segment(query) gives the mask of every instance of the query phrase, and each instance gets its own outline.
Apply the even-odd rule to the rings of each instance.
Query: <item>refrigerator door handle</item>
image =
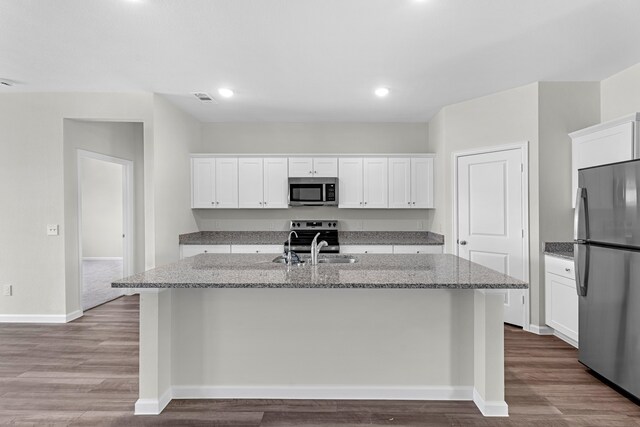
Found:
[[[576,287],[578,296],[586,296],[588,288],[589,269],[590,253],[590,245],[586,244],[576,243],[574,245],[574,255]]]
[[[589,221],[587,197],[587,192],[586,188],[581,187],[577,189],[576,198],[576,208],[574,212],[574,240],[584,240],[589,239]]]

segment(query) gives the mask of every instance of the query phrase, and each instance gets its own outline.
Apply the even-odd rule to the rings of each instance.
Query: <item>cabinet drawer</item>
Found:
[[[340,252],[344,254],[393,254],[393,245],[340,245]]]
[[[184,258],[204,253],[231,253],[230,245],[181,245],[181,257]]]
[[[246,254],[254,253],[275,254],[282,254],[284,249],[283,245],[231,245],[231,253]]]
[[[395,254],[441,254],[443,253],[441,245],[394,245],[393,250]]]
[[[575,274],[574,263],[572,260],[564,259],[552,256],[545,255],[545,271],[549,273],[555,274],[575,281]]]

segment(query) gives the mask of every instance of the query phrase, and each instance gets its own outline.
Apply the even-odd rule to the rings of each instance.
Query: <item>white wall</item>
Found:
[[[154,223],[151,231],[155,240],[155,266],[179,260],[178,235],[195,231],[197,227],[191,208],[190,187],[191,189],[190,153],[201,151],[201,123],[177,108],[161,96],[155,95],[153,105],[154,129],[154,152],[152,180],[153,194]]]
[[[601,82],[601,119],[603,122],[633,113],[640,112],[640,63],[611,76]]]
[[[77,211],[66,184],[65,175],[76,177],[76,169],[65,162],[64,137],[64,118],[95,119],[143,122],[145,129],[151,121],[151,96],[147,94],[23,93],[23,94],[0,94],[0,201],[0,233],[3,237],[0,241],[0,284],[14,284],[14,295],[10,297],[0,296],[0,315],[29,314],[64,315],[80,308],[77,284],[66,280],[67,261],[77,259],[77,230],[67,227],[67,215]],[[46,224],[60,224],[60,235],[54,237],[46,235]]]
[[[82,231],[82,256],[94,258],[109,257],[123,257],[123,173],[124,167],[118,164],[91,158],[82,158],[81,163],[81,187],[82,213],[81,217]]]
[[[428,125],[424,123],[208,123],[202,125],[202,151],[208,153],[272,153],[285,154],[324,153],[428,153]],[[200,230],[288,230],[288,219],[339,219],[344,230],[415,230],[426,226],[433,214],[433,210],[366,210],[323,207],[319,208],[294,208],[278,210],[199,210],[193,211]]]

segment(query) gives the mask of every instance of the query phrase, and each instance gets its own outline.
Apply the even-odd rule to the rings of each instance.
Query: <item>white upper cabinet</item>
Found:
[[[411,208],[411,197],[412,193],[411,182],[412,178],[411,163],[412,158],[389,158],[389,208]]]
[[[411,208],[434,208],[434,157],[417,157],[411,159]]]
[[[238,188],[240,208],[288,208],[287,193],[288,178],[287,175],[287,158],[241,158],[239,161],[239,184]]]
[[[627,117],[604,123],[571,133],[572,143],[572,191],[571,198],[573,207],[575,207],[575,200],[578,183],[578,169],[639,158],[640,150],[638,138],[640,113]]]
[[[363,207],[363,158],[339,158],[339,208],[359,208]]]
[[[334,178],[338,176],[338,159],[335,157],[321,157],[313,159],[313,177],[329,177]]]
[[[339,158],[339,208],[388,208],[388,158],[384,157],[376,158]]]
[[[363,199],[364,203],[364,208],[388,208],[388,158],[385,157],[381,158],[365,158],[363,162],[363,171],[364,175],[363,180],[364,195]]]
[[[264,158],[263,190],[264,198],[263,208],[288,208],[288,181],[287,158]]]
[[[238,208],[238,181],[237,158],[194,158],[192,161],[192,208]]]
[[[338,159],[335,157],[318,157],[314,158],[308,157],[293,157],[289,159],[289,168],[288,177],[338,177]]]
[[[215,177],[215,201],[216,208],[238,208],[238,158],[216,158]]]
[[[263,204],[263,158],[239,158],[239,174],[238,186],[239,208],[262,208]]]
[[[434,159],[430,157],[416,157],[414,158],[389,158],[389,208],[433,208],[434,201],[433,192],[433,165]]]
[[[192,158],[192,208],[215,208],[215,158]]]

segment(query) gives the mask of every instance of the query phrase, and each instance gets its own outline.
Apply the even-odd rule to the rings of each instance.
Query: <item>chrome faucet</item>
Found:
[[[292,256],[291,253],[291,235],[294,234],[295,234],[296,238],[298,238],[298,236],[297,232],[292,230],[289,234],[288,237],[288,249],[286,261],[287,265],[291,265]]]
[[[317,265],[318,261],[317,259],[320,251],[322,247],[327,246],[328,246],[328,243],[324,240],[318,243],[317,239],[321,234],[322,233],[317,233],[314,238],[311,245],[311,259],[312,265]]]

